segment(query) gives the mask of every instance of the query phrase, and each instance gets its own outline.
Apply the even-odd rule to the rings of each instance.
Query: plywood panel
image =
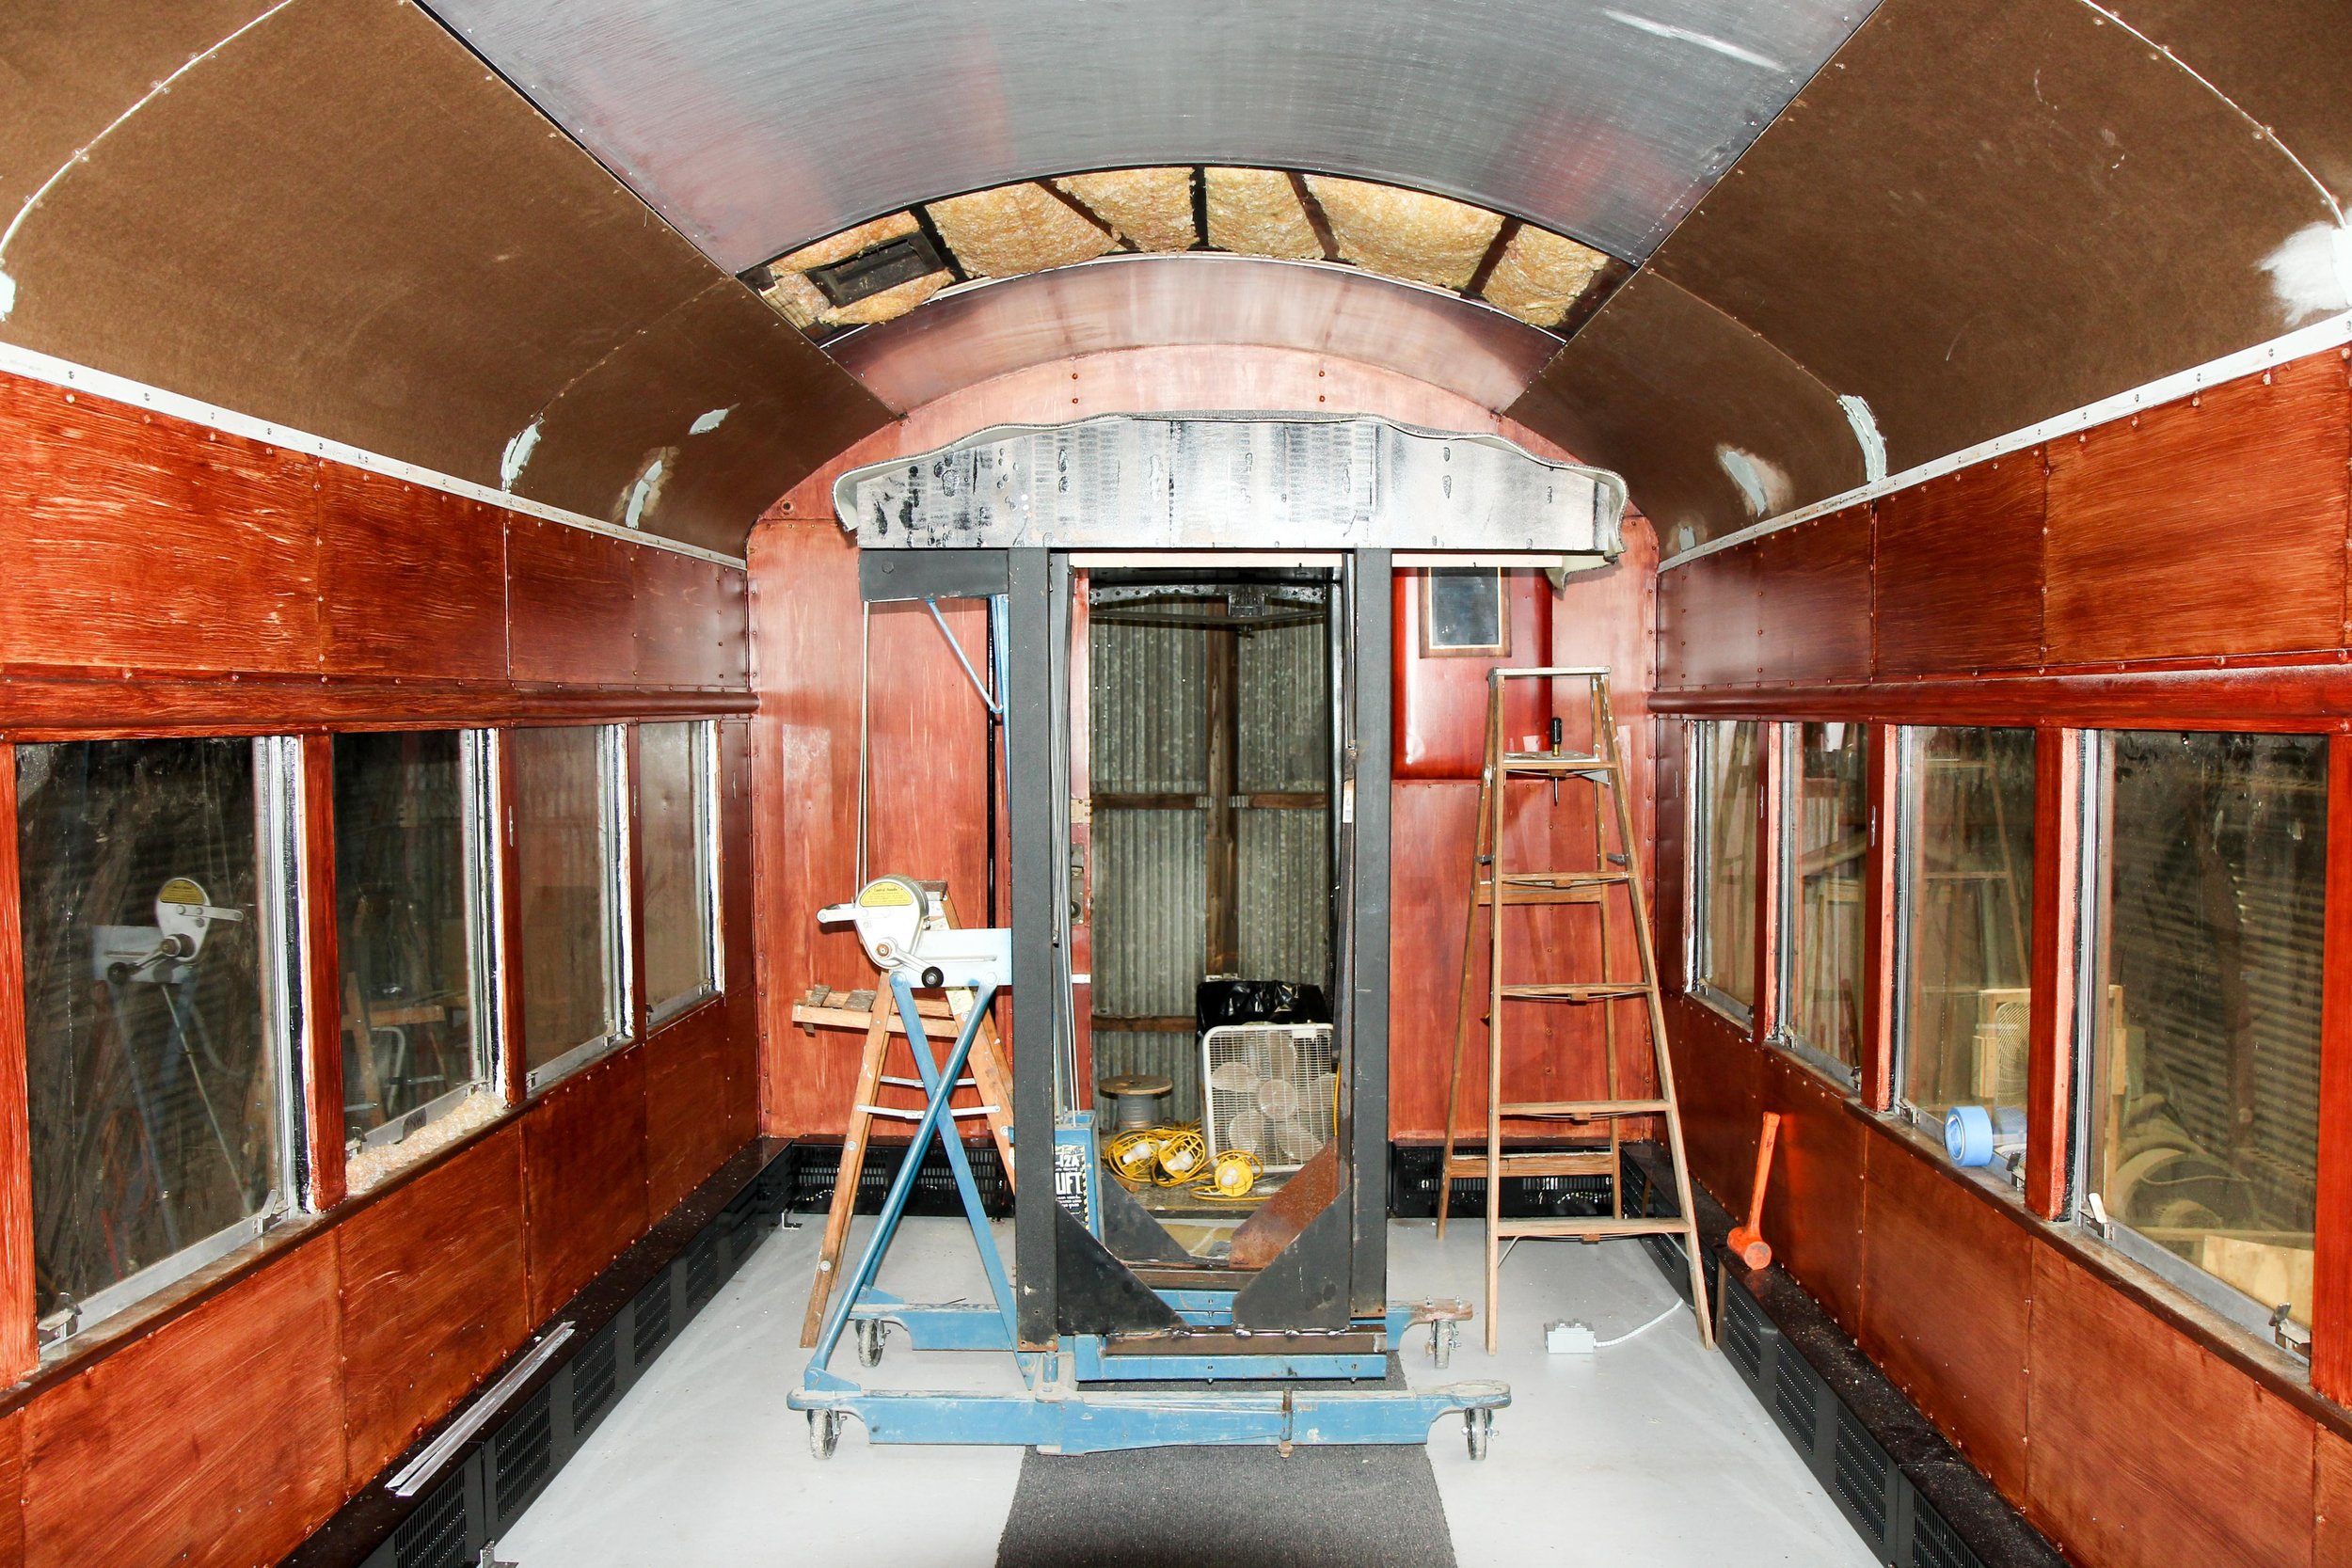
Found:
[[[2348,458],[2352,458],[2352,396],[2342,359],[2321,354],[2058,442],[2050,451],[2045,636],[2052,663],[2314,649],[2344,641]]]
[[[1553,592],[1542,573],[1516,570],[1502,574],[1511,643],[1508,656],[1423,655],[1421,650],[1424,573],[1406,569],[1393,574],[1392,777],[1396,779],[1477,779],[1483,767],[1489,702],[1487,673],[1497,666],[1535,667],[1551,663]],[[1506,734],[1517,747],[1524,735],[1543,733],[1551,710],[1542,687],[1526,682],[1515,684],[1506,700]]]
[[[1667,571],[1659,580],[1659,686],[1667,689],[1752,686],[1758,680],[1764,586],[1760,553],[1753,544],[1732,547]]]
[[[1893,1135],[1871,1135],[1866,1142],[1867,1199],[1860,1345],[2004,1494],[2020,1498],[2026,1490],[2026,1336],[2033,1293],[2033,1243],[2022,1226],[1993,1211],[1991,1199],[1969,1189],[1926,1152]]]
[[[1756,544],[1762,590],[1758,662],[1762,680],[1769,684],[1819,684],[1867,680],[1871,666],[1871,541],[1869,510],[1853,506],[1765,536]]]
[[[1677,997],[1668,1003],[1667,1015],[1671,1055],[1686,1145],[1695,1180],[1708,1188],[1727,1210],[1743,1216],[1750,1192],[1762,1103],[1763,1055],[1740,1028],[1698,1002]]]
[[[36,1400],[25,1411],[24,1560],[37,1568],[80,1568],[98,1562],[151,1562],[242,1568],[285,1556],[342,1503],[345,1480],[336,1246],[325,1237],[298,1247],[247,1279]]]
[[[374,1475],[429,1424],[446,1413],[520,1344],[532,1326],[525,1265],[521,1128],[509,1125],[360,1209],[336,1229],[341,1257],[347,1472],[355,1483]]]
[[[580,1072],[546,1093],[525,1117],[523,1152],[532,1323],[542,1322],[639,1236],[647,1225],[645,1070],[643,1049],[630,1049]]]
[[[2352,1440],[2323,1425],[2316,1432],[2314,1515],[2316,1535],[2312,1561],[2319,1566],[2352,1562]]]
[[[318,515],[324,647],[322,664],[328,673],[483,681],[503,680],[506,670],[505,537],[508,514],[485,504],[339,464],[322,462]]]
[[[162,672],[316,673],[320,649],[318,552],[314,534],[317,463],[298,454],[14,376],[0,379],[0,537],[11,587],[0,605],[0,658],[11,666],[75,670],[109,667]]]
[[[699,559],[648,548],[638,555],[635,591],[638,679],[650,686],[745,688],[749,683],[746,663],[747,630],[744,573]]]
[[[1845,1108],[1843,1096],[1810,1069],[1777,1051],[1767,1051],[1761,1080],[1761,1109],[1781,1112],[1774,1168],[1762,1230],[1783,1265],[1850,1335],[1858,1335],[1862,1319],[1865,1141],[1871,1132]]]
[[[644,547],[572,527],[516,515],[508,528],[510,656],[513,679],[525,682],[628,685],[638,678],[635,591]]]
[[[2303,1568],[2313,1561],[2313,1421],[2158,1320],[2118,1290],[2049,1247],[2037,1247],[2029,1355],[2030,1453],[2026,1512],[2077,1560],[2109,1568],[2176,1568],[2180,1563],[2226,1562],[2249,1568]]]
[[[21,1409],[0,1418],[0,1563],[22,1563],[24,1552],[24,1453],[25,1415]]]
[[[719,730],[722,775],[720,875],[727,1027],[721,1052],[727,1069],[727,1097],[721,1115],[726,1147],[741,1147],[759,1132],[761,1004],[757,974],[752,744],[755,724],[739,720],[722,723]]]
[[[2047,475],[2043,449],[2035,448],[1935,478],[1887,496],[1877,504],[1875,602],[1878,672],[1895,675],[1950,673],[2035,664],[2042,656],[2042,531]]]
[[[731,1154],[741,1140],[730,1137],[727,1007],[723,1001],[705,1004],[653,1033],[645,1048],[647,1212],[655,1219],[667,1212]]]

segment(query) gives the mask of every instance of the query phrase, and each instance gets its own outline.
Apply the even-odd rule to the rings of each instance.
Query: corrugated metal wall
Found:
[[[1120,793],[1202,795],[1208,786],[1208,640],[1233,632],[1120,624],[1098,617],[1089,630],[1093,844],[1093,1005],[1099,1016],[1189,1016],[1206,962],[1206,810],[1104,808],[1101,798]],[[1328,809],[1248,809],[1239,813],[1240,958],[1246,976],[1328,984],[1332,875]],[[1236,785],[1247,794],[1326,790],[1330,751],[1327,629],[1318,623],[1275,626],[1238,637]],[[1098,1029],[1093,1037],[1097,1078],[1133,1071],[1165,1073],[1176,1086],[1168,1113],[1184,1120],[1200,1115],[1198,1041],[1192,1033]],[[1180,606],[1161,601],[1148,613],[1219,615],[1221,602]]]

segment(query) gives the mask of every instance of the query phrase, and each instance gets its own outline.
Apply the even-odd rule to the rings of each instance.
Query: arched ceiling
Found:
[[[56,356],[556,506],[727,550],[768,501],[922,393],[1044,355],[1160,341],[1275,341],[1423,374],[1626,476],[1671,551],[2346,310],[2352,258],[2338,202],[2352,173],[2352,37],[2336,0],[1883,0],[1261,1],[1253,6],[1108,0],[977,0],[949,8],[882,0],[439,0],[440,23],[405,0],[90,0],[0,11],[0,348]],[[1450,198],[1607,251],[1616,267],[1549,337],[1467,297],[1350,272],[1191,253],[1104,260],[946,293],[901,319],[814,342],[737,277],[855,225],[1003,185],[1118,201],[1098,172],[1206,166],[1369,180]],[[649,507],[640,479],[658,458],[667,480]]]

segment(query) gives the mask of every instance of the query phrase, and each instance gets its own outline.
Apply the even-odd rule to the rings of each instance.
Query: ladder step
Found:
[[[1504,1177],[1524,1176],[1609,1175],[1613,1168],[1611,1155],[1606,1149],[1581,1152],[1558,1151],[1506,1153],[1501,1157],[1501,1171]],[[1450,1180],[1483,1179],[1487,1173],[1487,1163],[1482,1155],[1456,1155],[1447,1165],[1445,1174]]]
[[[1510,774],[1578,776],[1590,777],[1613,775],[1620,771],[1620,764],[1597,757],[1574,755],[1552,756],[1546,753],[1506,753],[1503,762],[1504,770]]]
[[[1552,1000],[1571,1002],[1599,1001],[1648,996],[1652,988],[1642,982],[1617,982],[1613,983],[1548,983],[1505,985],[1501,989],[1504,999]]]
[[[1669,1102],[1661,1099],[1575,1101],[1503,1102],[1500,1114],[1505,1117],[1555,1117],[1574,1119],[1601,1119],[1613,1117],[1666,1114],[1673,1108]]]
[[[1495,1238],[1593,1238],[1644,1235],[1684,1235],[1690,1225],[1679,1217],[1556,1217],[1501,1220],[1494,1230]]]

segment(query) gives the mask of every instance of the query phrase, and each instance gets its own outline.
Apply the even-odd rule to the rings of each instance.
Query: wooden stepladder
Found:
[[[1643,869],[1627,793],[1629,781],[1604,668],[1494,669],[1490,673],[1488,715],[1446,1127],[1438,1234],[1454,1180],[1485,1180],[1486,1347],[1498,1350],[1499,1270],[1503,1243],[1517,1238],[1679,1237],[1686,1255],[1702,1345],[1712,1346],[1712,1334],[1689,1175],[1674,1085]],[[1506,1002],[1600,1007],[1608,1098],[1582,1101],[1508,1101],[1502,1085]],[[1550,789],[1555,810],[1563,784],[1595,787],[1591,864],[1572,869],[1507,869],[1503,850],[1507,805],[1517,784]],[[1506,978],[1504,910],[1538,906],[1590,908],[1597,926],[1597,974],[1587,977]],[[1555,719],[1548,750],[1510,750],[1505,734],[1506,695],[1513,681],[1583,682],[1590,714],[1591,751],[1580,753],[1563,747]],[[1662,1117],[1679,1210],[1675,1217],[1627,1216],[1622,1206],[1622,1124],[1627,1117]],[[1612,1214],[1505,1220],[1501,1213],[1502,1182],[1505,1177],[1608,1174],[1613,1196]],[[1486,1091],[1483,1153],[1456,1154],[1466,1042],[1475,1015],[1476,940],[1481,909],[1489,911],[1486,996]],[[1656,1098],[1625,1098],[1621,1091],[1619,1003],[1641,1001],[1657,1085]],[[1607,1133],[1606,1149],[1507,1153],[1502,1142],[1504,1119],[1542,1121]],[[1629,917],[1639,977],[1615,977],[1616,926]]]
[[[819,1027],[864,1028],[866,1036],[842,1154],[803,1330],[803,1348],[817,1345],[856,1206],[861,1173],[875,1117],[918,1122],[920,1108],[882,1103],[886,1089],[922,1097],[922,1083],[910,1065],[904,1075],[888,1072],[892,1037],[905,1040],[906,1025],[897,1014],[889,989],[879,986],[869,990],[843,991],[815,986],[792,1010],[793,1021],[811,1032]],[[969,1073],[957,1086],[977,1092],[979,1105],[954,1107],[955,1117],[985,1117],[1009,1185],[1015,1170],[1011,1142],[1012,1078],[993,1020],[983,1020],[969,1056]],[[951,990],[918,1003],[918,1015],[927,1022],[935,1018],[960,1026],[972,1000],[970,991]],[[935,899],[929,920],[955,925],[953,906],[940,882],[919,884]]]

